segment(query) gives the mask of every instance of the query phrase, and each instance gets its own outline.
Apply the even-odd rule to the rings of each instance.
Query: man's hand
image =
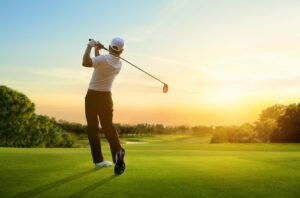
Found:
[[[95,51],[95,56],[99,56],[100,55],[99,51],[105,47],[98,41],[96,43],[95,49],[94,47]]]
[[[96,43],[95,50],[100,50],[104,48],[104,44],[103,46],[98,40]]]
[[[88,45],[88,46],[92,48],[92,47],[96,47],[97,43],[98,42],[93,39],[90,39]]]

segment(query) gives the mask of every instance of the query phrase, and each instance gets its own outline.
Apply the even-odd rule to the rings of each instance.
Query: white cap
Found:
[[[123,39],[119,37],[114,37],[116,38],[113,38],[110,44],[110,47],[115,50],[118,51],[118,52],[123,50],[124,46],[124,41]]]

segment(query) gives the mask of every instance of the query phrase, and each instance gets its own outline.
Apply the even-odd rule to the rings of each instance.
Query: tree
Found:
[[[22,139],[26,133],[26,127],[34,115],[35,108],[33,103],[23,94],[13,90],[5,86],[0,86],[0,146],[22,146]]]
[[[219,126],[217,127],[216,127],[211,140],[211,143],[221,143],[228,142],[228,134],[226,128],[227,127]]]
[[[277,121],[273,119],[266,119],[259,121],[255,122],[255,128],[257,135],[257,137],[260,141],[265,142],[270,142],[271,136],[273,132],[277,129]]]
[[[212,134],[213,132],[213,127],[211,126],[195,126],[191,128],[192,131],[194,135],[199,135]]]
[[[280,116],[281,116],[285,113],[286,107],[285,105],[277,104],[274,105],[263,110],[260,115],[259,121],[264,121],[269,119],[273,119],[273,120],[277,121]]]
[[[279,117],[277,122],[278,126],[278,128],[272,133],[271,140],[273,142],[300,142],[300,103],[296,104],[292,104],[287,107],[285,112],[283,115]]]
[[[256,122],[255,123],[255,129],[257,133],[257,137],[260,141],[265,142],[269,142],[274,131],[277,130],[277,122],[280,117],[285,113],[287,107],[284,105],[278,104],[276,104],[272,106],[265,109],[261,112],[259,120]]]
[[[63,130],[56,122],[53,118],[49,118],[48,116],[40,115],[36,115],[34,112],[34,104],[23,94],[4,86],[0,86],[0,146],[19,147],[45,147],[68,146],[72,143],[71,139],[66,134]]]
[[[239,127],[238,134],[238,142],[241,143],[247,143],[254,142],[256,134],[254,128],[255,127],[251,124],[249,123],[245,123],[243,124]]]
[[[60,126],[66,131],[71,132],[69,133],[73,133],[77,135],[85,135],[86,133],[86,126],[79,123],[64,121],[66,120],[60,120],[56,123]]]
[[[256,135],[257,137],[255,129],[253,125],[249,123],[245,123],[240,126],[219,126],[214,129],[214,132],[211,141],[211,143],[223,143],[227,142],[236,143],[244,143],[257,142]]]

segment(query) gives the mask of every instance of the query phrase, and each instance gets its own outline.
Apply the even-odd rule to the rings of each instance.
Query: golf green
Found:
[[[149,197],[153,198],[158,197],[194,197],[300,197],[300,144],[204,144],[192,139],[183,138],[172,141],[153,141],[147,144],[126,144],[126,170],[124,174],[119,176],[114,176],[112,167],[94,170],[91,161],[90,150],[86,148],[50,148],[46,149],[40,148],[0,148],[0,197],[116,197],[120,198],[127,197]],[[110,160],[109,147],[105,144],[103,148],[106,159]]]

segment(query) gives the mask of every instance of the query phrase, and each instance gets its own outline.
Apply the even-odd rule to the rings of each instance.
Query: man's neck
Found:
[[[116,57],[120,57],[120,54],[116,54],[111,52],[109,52],[109,54]]]

